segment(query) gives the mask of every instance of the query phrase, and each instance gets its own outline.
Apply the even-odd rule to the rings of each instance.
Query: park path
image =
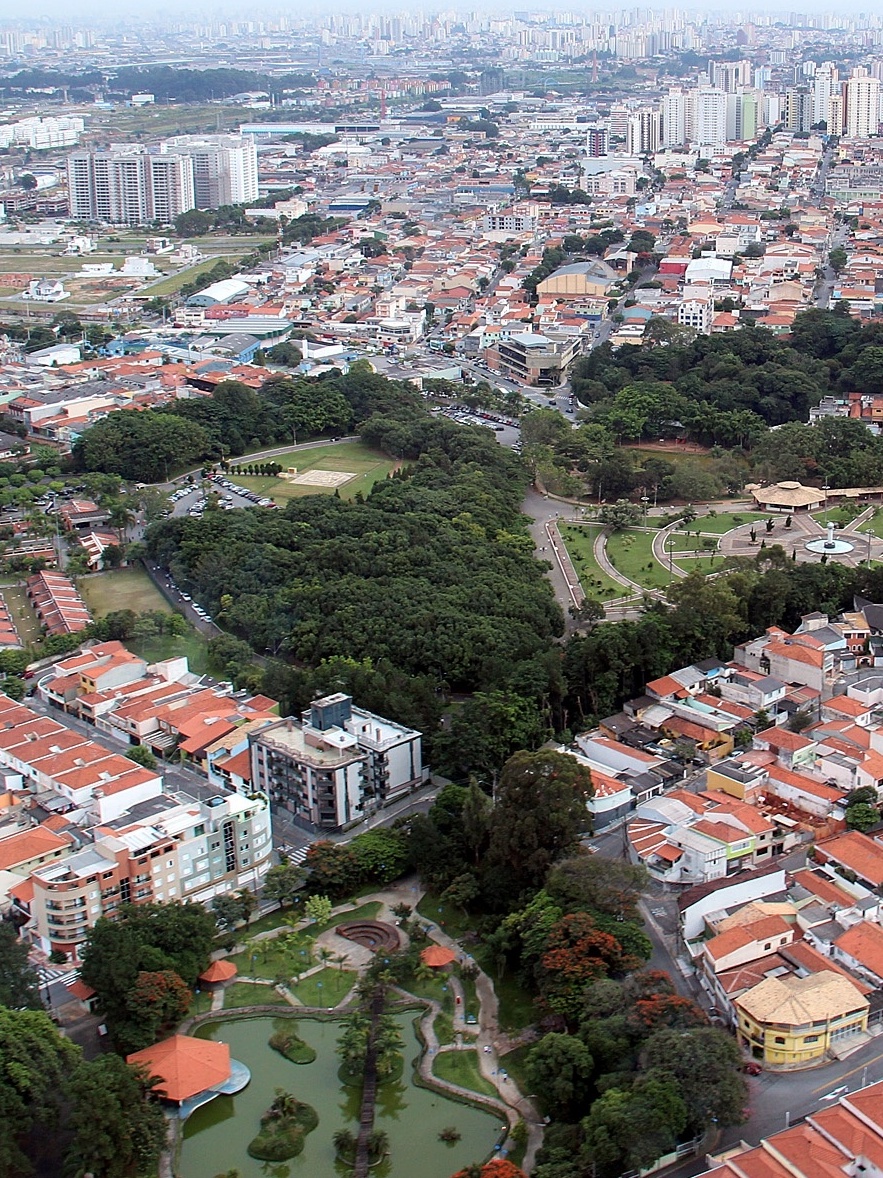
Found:
[[[543,1123],[538,1111],[531,1101],[523,1095],[500,1063],[500,1056],[525,1042],[524,1038],[514,1039],[502,1031],[499,1024],[499,1003],[492,981],[484,971],[479,968],[475,980],[479,1009],[478,1031],[475,1037],[481,1074],[496,1088],[505,1107],[511,1130],[518,1118],[523,1119],[528,1129],[528,1142],[522,1167],[529,1174],[533,1166],[537,1152],[542,1143]],[[435,923],[421,916],[421,920],[431,940],[456,952],[462,964],[477,964],[460,945]],[[473,1034],[474,1029],[463,1023],[463,1012],[460,1016],[462,1031]],[[428,1050],[421,1063],[428,1061],[429,1071],[431,1075],[431,1057]],[[465,1005],[462,999],[458,1009],[465,1012]],[[439,1046],[432,1031],[436,1051]]]
[[[437,1001],[428,1000],[428,1009],[421,1019],[421,1033],[426,1045],[418,1064],[418,1073],[427,1086],[467,1099],[492,1110],[506,1121],[510,1132],[521,1118],[528,1128],[528,1141],[522,1167],[529,1175],[542,1142],[544,1124],[535,1106],[520,1091],[501,1064],[501,1056],[530,1040],[530,1036],[511,1037],[500,1028],[498,999],[492,981],[467,952],[434,921],[421,915],[416,915],[431,940],[453,951],[461,963],[478,967],[475,984],[479,1008],[478,1024],[466,1024],[465,993],[456,975],[449,975],[449,983],[459,1002],[454,1004],[454,1029],[460,1044],[439,1046],[433,1023],[441,1008]],[[438,1051],[470,1049],[476,1047],[481,1074],[497,1089],[498,1097],[489,1097],[436,1077],[431,1070]],[[376,919],[394,924],[398,921],[392,910],[398,904],[408,904],[414,914],[425,889],[410,879],[358,898],[358,906],[378,901],[381,906]],[[211,1010],[190,1020],[185,1026],[195,1026],[223,1010],[223,989],[219,993],[213,994]],[[327,1012],[329,1008],[306,1007],[285,987],[276,987],[290,1005],[308,1012]],[[249,939],[252,944],[279,936],[280,928],[262,931]],[[279,1014],[279,1006],[256,1006],[236,1009]],[[351,902],[334,907],[332,917],[344,916],[354,908]],[[320,962],[299,976],[304,979],[326,967]],[[346,1009],[351,999],[351,990],[333,1009]],[[307,928],[311,922],[306,918],[289,927],[296,931]],[[249,945],[237,945],[232,952],[246,952]],[[272,985],[274,981],[255,977],[254,981]]]

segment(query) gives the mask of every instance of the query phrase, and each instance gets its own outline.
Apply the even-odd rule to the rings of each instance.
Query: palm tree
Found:
[[[323,946],[318,949],[318,954],[320,961],[323,966],[327,966],[328,962],[332,960],[334,956],[333,952],[328,948]]]
[[[289,1118],[295,1116],[299,1107],[299,1102],[292,1093],[286,1091],[280,1088],[276,1088],[274,1099],[269,1110],[269,1114],[274,1118]]]
[[[355,1134],[349,1128],[344,1128],[336,1131],[333,1136],[333,1144],[337,1154],[342,1155],[346,1160],[354,1155],[357,1143]]]
[[[388,1135],[385,1131],[375,1129],[369,1134],[368,1141],[368,1148],[369,1156],[374,1159],[379,1159],[385,1156],[389,1151],[389,1139]]]
[[[124,542],[125,533],[129,526],[134,522],[135,518],[134,514],[124,501],[116,501],[108,508],[108,520],[111,526],[115,528],[121,544]]]

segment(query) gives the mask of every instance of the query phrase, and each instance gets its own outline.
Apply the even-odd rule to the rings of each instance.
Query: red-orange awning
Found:
[[[237,968],[234,963],[228,960],[216,960],[210,964],[208,968],[199,975],[199,981],[211,984],[215,984],[228,981],[238,974]]]
[[[177,1103],[224,1083],[231,1076],[230,1049],[226,1044],[180,1035],[176,1035],[164,1041],[128,1056],[127,1064],[144,1066],[150,1076],[158,1077],[159,1082],[155,1090],[157,1094]]]
[[[456,959],[456,953],[450,949],[440,945],[431,945],[424,949],[420,955],[423,962],[432,967],[442,967],[448,965]]]

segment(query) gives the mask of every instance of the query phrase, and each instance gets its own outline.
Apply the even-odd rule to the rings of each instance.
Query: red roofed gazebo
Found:
[[[206,1091],[226,1084],[232,1076],[230,1050],[228,1044],[181,1035],[175,1035],[159,1043],[127,1056],[127,1064],[143,1066],[151,1077],[156,1077],[159,1081],[155,1089],[156,1094],[172,1102],[180,1104]]]
[[[456,953],[452,950],[441,945],[433,944],[422,950],[420,956],[422,961],[427,965],[434,968],[440,968],[451,964],[456,958]]]
[[[237,975],[237,968],[233,962],[228,960],[218,960],[212,962],[207,969],[199,975],[199,981],[206,984],[213,985],[221,984],[230,980]]]

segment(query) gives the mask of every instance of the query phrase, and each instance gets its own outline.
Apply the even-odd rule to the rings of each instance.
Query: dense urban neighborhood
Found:
[[[883,19],[877,13],[633,11],[198,12],[0,13],[0,1176],[11,1178],[294,1178],[295,1174],[441,1178],[815,1178],[880,1176],[883,1163]]]

